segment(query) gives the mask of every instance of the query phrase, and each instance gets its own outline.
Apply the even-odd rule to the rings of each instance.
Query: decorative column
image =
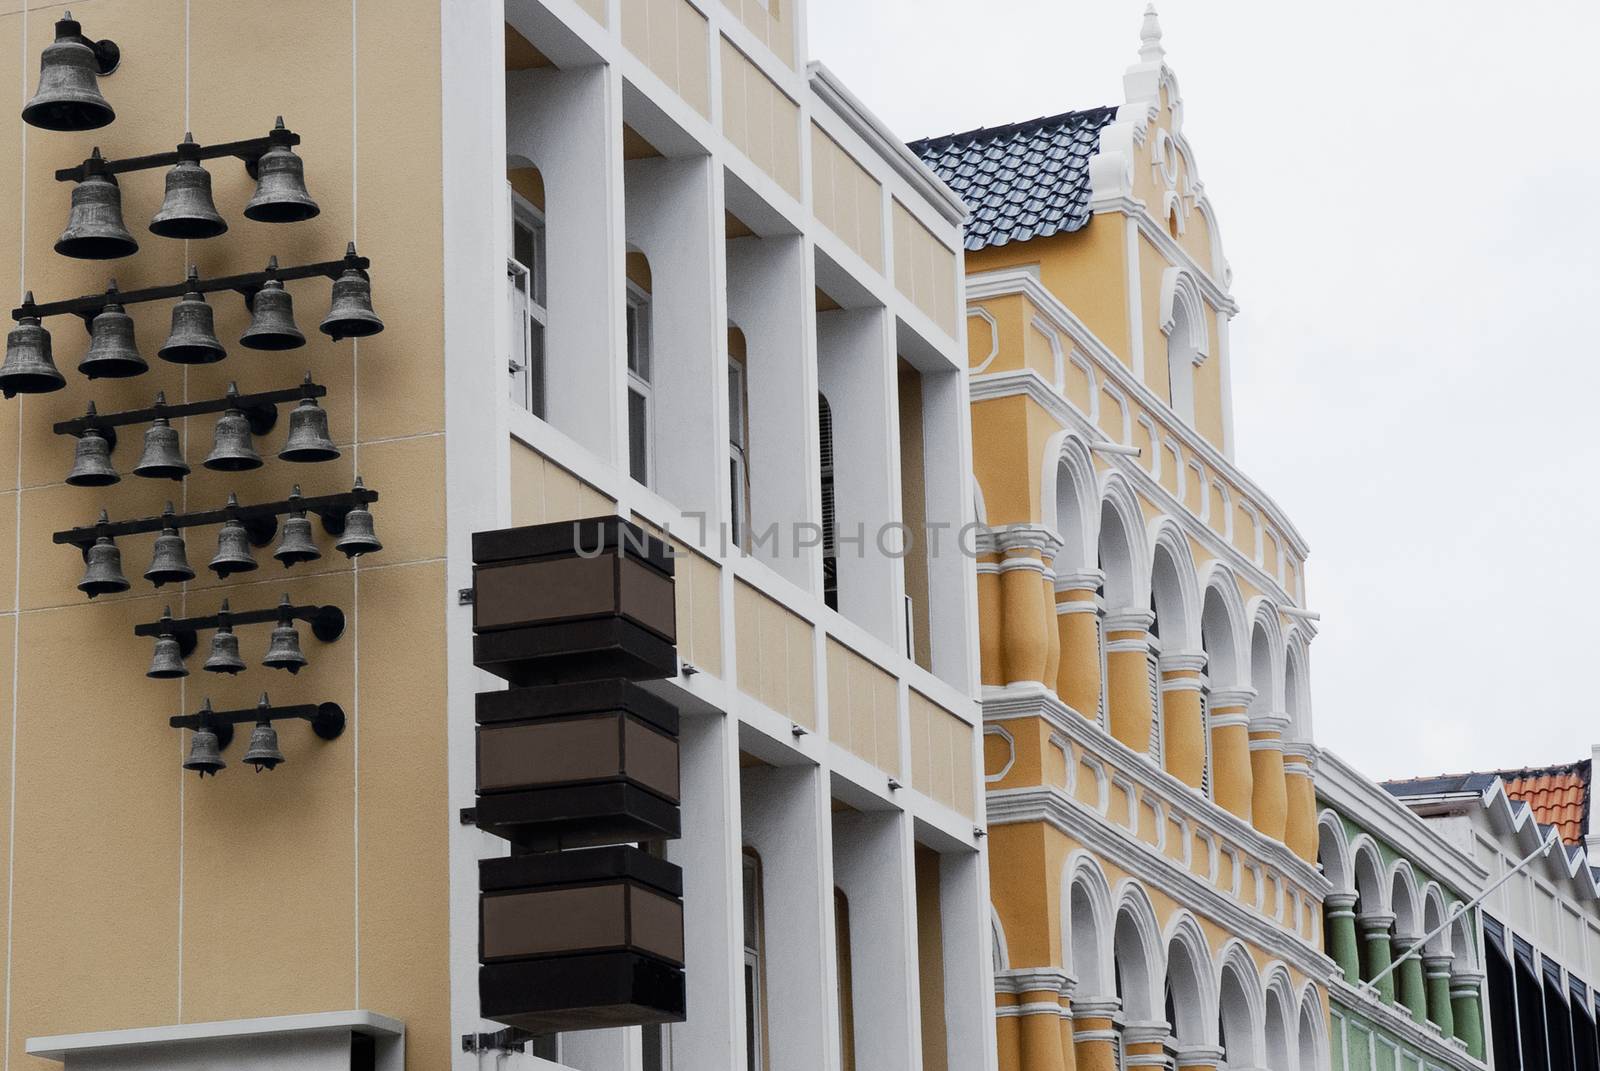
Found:
[[[1177,1071],[1217,1071],[1224,1067],[1224,1053],[1220,1048],[1205,1046],[1192,1046],[1179,1049],[1176,1054]]]
[[[1422,956],[1426,979],[1427,1016],[1439,1029],[1442,1036],[1447,1039],[1454,1037],[1454,1021],[1451,992],[1451,968],[1454,960],[1450,954],[1430,954]]]
[[[1016,968],[1002,973],[1005,981],[1016,995],[1021,1071],[1060,1071],[1064,1066],[1062,1043],[1060,994],[1063,983],[1069,976],[1059,967]]]
[[[1394,973],[1398,978],[1396,987],[1399,1001],[1410,1013],[1414,1021],[1421,1023],[1427,1019],[1428,1006],[1423,964],[1421,954],[1413,954],[1402,959]],[[1421,934],[1409,935],[1395,934],[1393,951],[1397,955],[1416,945],[1421,938]]]
[[[1062,543],[1058,538],[1054,544],[1045,548],[1043,558],[1042,601],[1040,626],[1044,632],[1046,647],[1045,665],[1042,679],[1047,689],[1054,691],[1058,683],[1061,654],[1059,629],[1055,609],[1055,581],[1054,558]]]
[[[1210,723],[1213,767],[1212,794],[1216,803],[1245,821],[1251,821],[1253,801],[1253,770],[1251,765],[1248,708],[1255,695],[1255,690],[1247,685],[1215,689],[1211,695]]]
[[[1468,970],[1455,970],[1450,977],[1450,994],[1454,1027],[1454,1036],[1464,1041],[1470,1054],[1480,1061],[1485,1059],[1485,1044],[1481,1006],[1481,991],[1484,974],[1480,971]]]
[[[1154,1071],[1174,1071],[1175,1065],[1173,1055],[1175,1051],[1169,1025],[1166,1021],[1129,1022],[1123,1030],[1123,1041],[1125,1057],[1124,1064],[1125,1069],[1145,1068]]]
[[[1054,584],[1054,604],[1060,654],[1055,692],[1063,702],[1090,720],[1098,720],[1102,689],[1101,642],[1100,618],[1103,611],[1097,591],[1105,577],[1099,569],[1073,572],[1057,573]]]
[[[1159,661],[1161,679],[1162,725],[1165,768],[1186,784],[1198,790],[1202,787],[1206,760],[1206,744],[1202,693],[1206,655],[1202,650],[1162,652]]]
[[[995,981],[995,1004],[998,1071],[1022,1071],[1021,1039],[1020,1030],[1021,1019],[1018,1010],[1019,999],[1016,993],[1012,992],[1006,979],[998,972]]]
[[[1117,1071],[1121,1024],[1120,1013],[1120,1000],[1113,998],[1080,999],[1073,1004],[1073,1038],[1078,1071]]]
[[[1004,684],[1001,667],[1003,600],[1001,588],[1000,557],[994,531],[979,531],[975,540],[979,623],[980,659],[980,679],[984,686],[1000,686]]]
[[[1361,933],[1363,953],[1362,979],[1370,981],[1390,966],[1392,959],[1390,929],[1395,921],[1395,915],[1373,912],[1358,916],[1357,924]],[[1375,983],[1383,1002],[1392,1003],[1395,998],[1395,972],[1390,972]]]
[[[1155,616],[1146,608],[1126,608],[1107,614],[1106,633],[1107,690],[1109,703],[1109,730],[1115,738],[1137,752],[1149,752],[1152,725],[1154,716],[1148,666],[1150,647],[1149,628]]]
[[[1283,745],[1283,758],[1287,800],[1287,815],[1285,843],[1298,856],[1309,863],[1316,865],[1318,850],[1317,815],[1314,782],[1315,749],[1310,743],[1290,742]]]
[[[1062,1040],[1063,1071],[1076,1071],[1076,1059],[1072,1005],[1072,1000],[1077,981],[1072,976],[1064,974],[1059,993],[1061,1009],[1059,1027]]]
[[[1287,714],[1271,712],[1252,715],[1248,724],[1250,759],[1252,774],[1252,796],[1251,819],[1256,829],[1273,840],[1284,841],[1286,835],[1288,802],[1282,737],[1291,722]]]
[[[1354,908],[1358,895],[1352,892],[1329,892],[1324,899],[1324,909],[1326,952],[1339,966],[1346,980],[1352,985],[1358,985],[1361,980],[1360,952]]]
[[[1057,638],[1046,613],[1045,584],[1048,578],[1046,563],[1060,546],[1059,538],[1038,525],[1013,525],[994,532],[1000,554],[1001,628],[1000,668],[1003,681],[1007,686],[1026,683],[1045,684],[1050,642]]]

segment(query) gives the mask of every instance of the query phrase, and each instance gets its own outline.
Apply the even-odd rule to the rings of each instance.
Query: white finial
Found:
[[[1157,12],[1154,4],[1150,2],[1145,9],[1141,32],[1141,46],[1139,54],[1142,63],[1163,63],[1165,53],[1162,44],[1162,32]]]

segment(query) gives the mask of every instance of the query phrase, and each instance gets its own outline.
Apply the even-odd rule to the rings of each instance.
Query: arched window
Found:
[[[510,256],[507,263],[507,279],[512,313],[511,348],[507,363],[512,403],[543,419],[546,415],[545,334],[549,319],[546,303],[545,194],[542,174],[534,167],[511,167],[507,172],[511,214]]]
[[[1177,302],[1173,311],[1173,325],[1168,337],[1167,356],[1171,407],[1181,420],[1190,425],[1194,424],[1194,374],[1196,351],[1192,341],[1193,328],[1189,320],[1190,314],[1182,302]]]

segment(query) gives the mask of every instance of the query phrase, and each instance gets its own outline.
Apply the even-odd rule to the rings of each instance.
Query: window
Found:
[[[746,372],[742,353],[735,354],[732,345],[736,329],[730,329],[730,358],[728,372],[730,499],[731,543],[742,550],[746,548],[746,533],[748,525],[749,496],[747,404]]]
[[[649,294],[630,282],[628,289],[626,321],[628,392],[629,471],[632,478],[642,484],[651,485],[653,454],[651,443],[653,427],[651,375],[651,306]]]
[[[834,479],[833,425],[830,406],[825,396],[818,394],[821,471],[820,482],[823,537],[823,583],[825,604],[832,609],[838,611],[836,525]]]
[[[743,913],[745,1001],[747,1068],[751,1071],[765,1071],[765,1007],[763,949],[764,927],[762,896],[762,870],[759,855],[747,848],[743,856]]]
[[[511,257],[506,266],[512,313],[511,350],[508,361],[512,403],[542,419],[546,418],[545,335],[547,329],[545,230],[543,215],[526,200],[513,194]]]

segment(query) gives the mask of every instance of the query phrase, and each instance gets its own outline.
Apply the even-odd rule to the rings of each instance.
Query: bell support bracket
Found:
[[[271,431],[277,420],[277,405],[326,396],[328,392],[325,386],[310,381],[308,372],[307,380],[299,387],[274,391],[233,395],[204,401],[174,404],[159,404],[149,408],[108,414],[90,413],[80,417],[55,423],[52,429],[57,435],[80,437],[91,428],[101,431],[114,449],[116,440],[115,427],[149,423],[159,418],[174,419],[235,409],[243,411],[250,422],[252,434],[260,437]]]
[[[118,174],[161,167],[170,167],[185,159],[202,160],[235,157],[241,159],[252,178],[256,177],[256,165],[262,155],[275,145],[294,146],[301,143],[300,135],[281,126],[263,137],[210,145],[190,144],[181,146],[175,151],[113,160],[89,158],[76,167],[58,169],[55,173],[56,181],[82,182],[91,173]],[[86,42],[92,47],[98,48],[95,42]],[[111,73],[103,68],[101,74]]]
[[[368,270],[371,260],[356,254],[351,242],[345,256],[337,260],[287,267],[270,268],[262,271],[214,278],[200,278],[191,267],[191,275],[180,283],[129,291],[103,292],[46,303],[26,303],[13,309],[11,314],[14,321],[71,314],[82,318],[87,331],[95,317],[110,303],[125,306],[153,301],[181,298],[189,292],[209,293],[232,291],[240,293],[249,303],[268,280],[289,281],[319,277],[336,281],[348,269]]]
[[[174,728],[196,730],[209,727],[217,735],[219,749],[226,749],[232,739],[234,725],[297,719],[308,721],[317,735],[325,740],[335,740],[342,734],[346,725],[346,715],[337,703],[327,702],[319,704],[303,704],[287,706],[258,706],[228,711],[204,711],[194,714],[176,715],[169,718],[169,725]]]
[[[277,530],[277,517],[299,511],[318,514],[328,534],[337,535],[343,532],[345,515],[351,510],[379,500],[379,492],[359,486],[351,491],[334,495],[310,497],[295,497],[275,502],[252,505],[226,506],[216,509],[168,516],[162,515],[132,520],[103,523],[56,532],[52,537],[54,544],[76,546],[85,554],[100,536],[117,537],[161,531],[165,528],[185,528],[218,525],[237,519],[248,531],[253,545],[260,547],[270,542]]]
[[[89,48],[94,54],[98,75],[103,77],[113,74],[119,67],[121,54],[119,46],[113,41],[108,39],[94,40],[83,34],[78,20],[72,18],[70,12],[64,12],[64,18],[57,22],[57,39],[73,40]],[[79,32],[68,34],[65,38],[59,37],[62,21],[79,28]]]
[[[309,623],[313,634],[320,642],[333,643],[342,636],[346,624],[345,615],[338,606],[296,605],[279,605],[268,609],[245,611],[231,611],[201,617],[165,619],[135,626],[134,635],[141,637],[157,637],[167,632],[178,640],[183,657],[187,657],[196,648],[198,632],[218,629],[224,621],[231,626],[278,622],[285,618]]]

